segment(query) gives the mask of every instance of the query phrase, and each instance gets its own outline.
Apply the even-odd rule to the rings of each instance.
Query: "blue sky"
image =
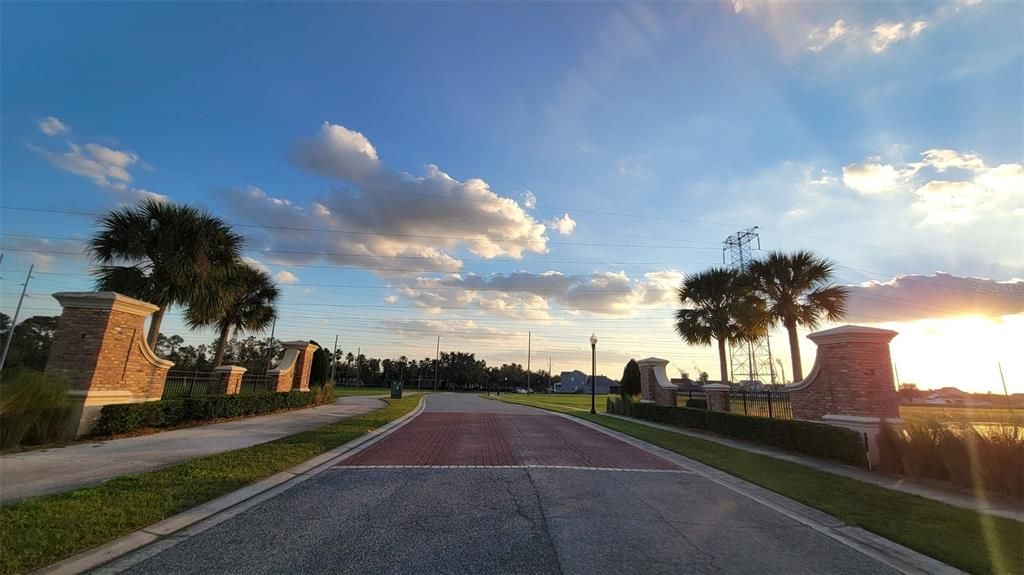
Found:
[[[1022,6],[1013,2],[784,3],[740,1],[689,3],[385,3],[284,4],[186,3],[7,3],[3,4],[0,140],[2,144],[3,310],[11,315],[23,270],[37,262],[29,314],[55,312],[51,291],[89,288],[86,273],[87,261],[55,251],[78,252],[92,217],[10,209],[18,207],[97,213],[149,193],[206,207],[249,236],[255,259],[286,281],[278,336],[328,341],[341,332],[343,345],[375,354],[431,355],[435,334],[446,348],[473,351],[492,362],[525,361],[525,332],[533,331],[537,364],[552,357],[556,370],[586,366],[590,331],[602,337],[604,371],[615,376],[628,356],[662,355],[687,371],[714,368],[713,351],[683,347],[671,332],[672,291],[683,275],[721,261],[720,241],[740,229],[758,224],[765,249],[810,248],[837,261],[837,281],[855,286],[851,321],[895,326],[905,335],[893,344],[901,374],[928,387],[956,383],[963,375],[929,366],[928,351],[962,336],[965,312],[986,319],[973,333],[993,338],[980,359],[974,350],[964,360],[984,363],[982,389],[995,389],[994,362],[1001,359],[1020,388],[1024,372],[1011,351],[1024,340],[1022,266]],[[172,313],[164,331],[206,342],[210,333],[188,334]]]

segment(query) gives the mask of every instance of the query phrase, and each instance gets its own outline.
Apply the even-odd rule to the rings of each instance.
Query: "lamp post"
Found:
[[[591,385],[591,414],[596,414],[596,348],[597,340],[596,335],[592,334],[590,341],[592,349],[592,362]]]

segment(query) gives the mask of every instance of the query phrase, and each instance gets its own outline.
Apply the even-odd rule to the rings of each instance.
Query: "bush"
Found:
[[[1024,428],[1014,425],[992,426],[984,434],[968,423],[952,423],[931,420],[906,425],[901,429],[884,425],[880,439],[880,455],[882,459],[882,471],[911,477],[948,481],[961,488],[1002,493],[1024,499]]]
[[[7,449],[22,445],[37,445],[58,442],[62,437],[71,409],[66,386],[63,382],[40,372],[28,369],[16,369],[3,371],[3,380],[0,384],[0,448]]]
[[[685,407],[695,409],[707,409],[707,400],[702,398],[689,398],[686,402]]]
[[[194,422],[265,414],[285,409],[291,409],[316,405],[334,400],[330,386],[323,386],[319,390],[303,392],[295,391],[279,393],[266,393],[246,395],[228,395],[166,400],[129,404],[108,405],[103,407],[93,433],[99,437],[130,432],[141,429],[174,427]]]
[[[638,365],[636,361],[632,359],[625,366],[620,385],[620,394],[624,397],[640,396],[641,392],[641,373]]]
[[[608,412],[626,416],[629,411],[635,418],[682,427],[706,431],[734,438],[776,447],[789,451],[838,461],[859,467],[867,467],[867,461],[862,434],[852,430],[816,422],[762,418],[701,409],[670,407],[646,403],[634,403],[624,399],[608,398]]]

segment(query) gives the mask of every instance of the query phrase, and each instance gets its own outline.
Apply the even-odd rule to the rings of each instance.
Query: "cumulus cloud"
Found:
[[[242,261],[252,267],[262,272],[270,274],[270,269],[264,264],[258,260],[254,258],[246,256],[242,256]]]
[[[682,281],[683,273],[673,270],[646,273],[640,278],[632,278],[623,272],[610,272],[581,275],[568,275],[555,271],[540,273],[520,272],[516,273],[483,275],[469,274],[452,274],[441,277],[418,277],[407,281],[400,290],[401,295],[414,304],[428,312],[439,312],[443,309],[452,307],[485,310],[495,314],[526,318],[550,318],[553,311],[557,309],[573,313],[583,312],[599,315],[628,315],[638,310],[665,304],[674,298],[674,291]]]
[[[571,218],[567,212],[561,217],[557,217],[545,222],[548,228],[554,230],[558,231],[561,235],[566,236],[570,235],[576,228],[576,221]]]
[[[70,131],[70,127],[54,116],[49,116],[38,121],[38,129],[44,134],[48,136],[55,136],[66,133]]]
[[[276,252],[271,260],[284,263],[309,261],[323,257],[334,263],[368,268],[383,272],[458,271],[463,265],[454,253],[460,248],[487,259],[503,256],[518,259],[529,253],[547,253],[546,225],[534,219],[517,200],[497,195],[483,179],[456,180],[434,165],[427,165],[423,176],[390,170],[379,158],[377,150],[363,134],[339,125],[324,123],[314,137],[297,142],[291,156],[295,165],[317,174],[353,185],[351,189],[335,189],[306,207],[270,195],[256,187],[228,190],[223,195],[231,212],[242,219],[269,227],[263,240]]]
[[[907,192],[913,190],[915,200],[910,206],[923,217],[919,224],[946,227],[963,225],[987,216],[995,218],[1018,217],[1024,215],[1019,199],[1024,191],[1024,166],[1020,164],[1003,164],[990,168],[981,156],[973,152],[963,152],[951,149],[930,149],[921,153],[921,161],[890,164],[883,164],[873,161],[861,164],[851,164],[843,167],[843,184],[864,195],[875,195]]]
[[[45,158],[54,166],[69,173],[91,180],[94,184],[110,193],[123,202],[132,202],[149,198],[163,201],[168,197],[132,186],[133,176],[129,170],[140,163],[140,157],[133,152],[118,150],[94,143],[79,144],[69,141],[67,151],[59,152],[29,145],[30,149]]]
[[[913,174],[898,170],[893,165],[874,163],[867,163],[863,164],[852,164],[842,167],[843,183],[850,188],[867,195],[886,193],[898,189]]]
[[[982,278],[964,277],[938,272],[932,275],[903,275],[884,282],[873,281],[847,287],[849,293],[847,322],[896,322],[974,314],[990,317],[996,317],[1024,313],[1024,280],[1016,278],[1004,281]]]
[[[277,282],[283,284],[294,284],[299,282],[299,278],[291,272],[286,270],[282,270],[273,275],[273,279]]]

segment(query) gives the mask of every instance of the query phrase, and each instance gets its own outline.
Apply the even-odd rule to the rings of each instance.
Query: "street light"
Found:
[[[591,394],[592,398],[591,407],[591,414],[596,414],[596,407],[595,409],[596,401],[596,348],[597,340],[596,335],[592,334],[590,338],[590,342],[592,349],[592,371],[591,378],[592,390]]]

